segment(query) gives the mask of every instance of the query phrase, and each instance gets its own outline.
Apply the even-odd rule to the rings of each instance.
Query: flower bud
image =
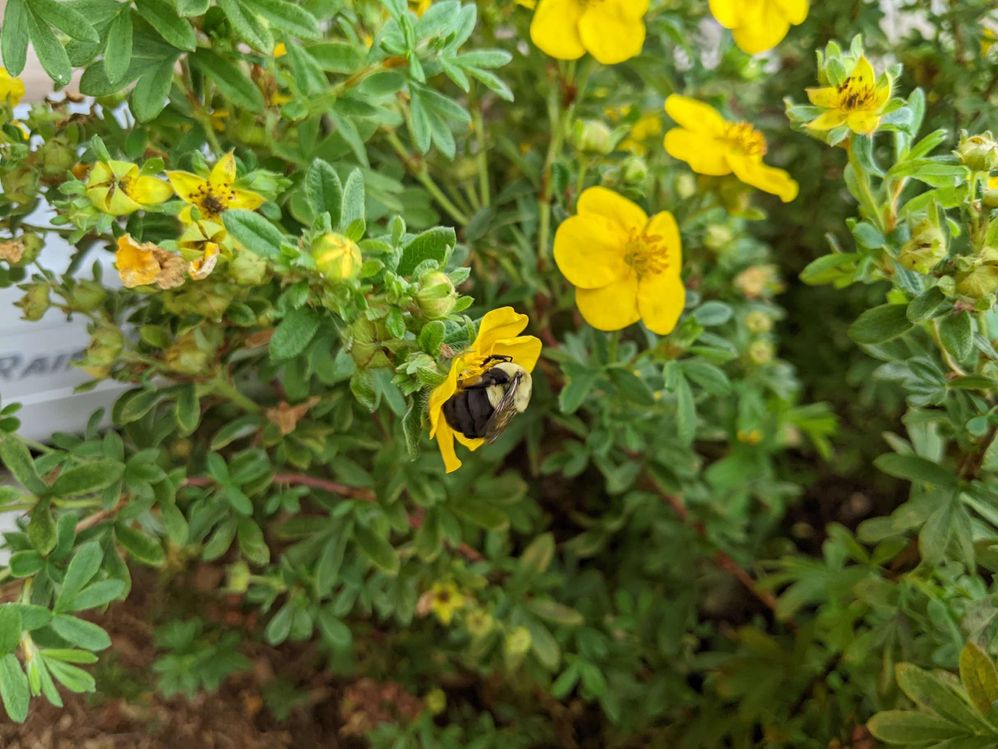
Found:
[[[603,155],[609,154],[613,149],[611,130],[602,122],[595,120],[577,120],[574,125],[572,136],[572,144],[579,152]]]
[[[941,227],[928,220],[924,220],[915,227],[912,237],[904,246],[898,256],[899,263],[906,268],[924,274],[929,273],[947,254],[946,236]]]
[[[998,179],[992,177],[986,184],[983,191],[983,203],[986,208],[991,209],[998,208]]]
[[[244,286],[260,286],[266,278],[267,272],[267,265],[265,260],[255,253],[248,251],[242,251],[236,253],[229,266],[229,276],[238,284]]]
[[[227,579],[227,590],[233,593],[244,593],[248,590],[251,574],[248,565],[243,561],[238,561],[228,566],[226,571]]]
[[[677,196],[682,199],[687,199],[691,197],[695,194],[697,189],[696,178],[691,174],[683,172],[676,180],[675,187]]]
[[[705,246],[714,251],[720,251],[726,248],[734,239],[734,234],[728,226],[723,224],[710,224],[705,228],[704,242]]]
[[[750,332],[757,333],[766,333],[771,331],[773,327],[773,318],[765,312],[758,310],[754,310],[747,314],[745,320],[746,326]]]
[[[209,354],[199,347],[194,332],[188,332],[176,340],[166,351],[164,357],[165,367],[177,373],[190,375],[203,374],[209,367]]]
[[[425,273],[420,279],[415,298],[421,312],[428,320],[433,320],[445,318],[453,311],[457,298],[457,292],[451,279],[443,272],[436,271]]]
[[[774,359],[775,349],[771,342],[767,340],[756,340],[751,343],[748,348],[748,357],[754,364],[761,365],[768,364]]]
[[[467,613],[465,617],[465,626],[469,634],[474,638],[482,638],[489,634],[495,627],[495,619],[489,612],[483,609],[476,608]]]
[[[0,184],[3,193],[9,202],[20,203],[30,203],[37,197],[40,181],[40,176],[37,170],[26,163],[0,176]]]
[[[640,184],[645,181],[649,173],[649,169],[646,161],[639,156],[634,155],[626,159],[621,167],[621,175],[625,183],[632,184]]]
[[[987,300],[998,290],[998,265],[983,263],[966,272],[959,274],[956,280],[956,291],[961,295],[976,300]]]
[[[969,136],[963,133],[957,149],[957,154],[962,163],[975,172],[988,172],[998,166],[998,142],[994,141],[993,134],[989,131],[983,134]]]
[[[107,377],[110,373],[111,366],[115,363],[124,347],[125,339],[119,328],[108,324],[102,324],[91,333],[91,341],[79,365],[85,372],[96,379]]]
[[[37,284],[31,284],[26,287],[26,294],[15,304],[22,309],[24,320],[35,321],[39,320],[44,316],[50,305],[48,284],[40,283]]]
[[[336,281],[344,281],[354,279],[359,275],[362,263],[361,251],[355,242],[343,235],[329,232],[316,239],[311,248],[311,254],[320,273],[329,280]]]
[[[68,293],[67,300],[72,310],[82,312],[91,312],[99,307],[107,297],[107,292],[103,285],[95,281],[89,280],[76,282]]]
[[[763,264],[749,267],[737,275],[733,280],[733,284],[738,291],[748,298],[768,297],[780,292],[784,287],[780,280],[777,267],[771,264]]]
[[[525,627],[519,626],[508,632],[504,641],[504,654],[508,663],[511,667],[515,667],[529,651],[532,645],[532,637],[529,630]]]
[[[54,140],[45,143],[39,150],[43,172],[48,176],[63,176],[76,163],[76,154],[73,148],[62,142]]]
[[[350,328],[351,333],[350,354],[359,368],[379,367],[390,366],[390,362],[382,347],[376,324],[365,318],[359,318]]]

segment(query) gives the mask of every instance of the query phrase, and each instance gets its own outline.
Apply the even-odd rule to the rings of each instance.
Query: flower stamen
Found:
[[[639,278],[661,274],[667,270],[670,265],[669,250],[663,236],[639,232],[635,229],[631,229],[625,246],[624,261],[632,268]]]
[[[742,121],[726,124],[721,139],[726,141],[734,148],[749,156],[762,158],[767,152],[767,144],[764,136],[749,123]]]

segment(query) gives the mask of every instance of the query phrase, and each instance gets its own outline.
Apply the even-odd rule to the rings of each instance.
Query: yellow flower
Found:
[[[0,102],[4,103],[12,107],[16,106],[24,95],[25,89],[23,82],[18,78],[10,75],[5,68],[0,67]]]
[[[86,192],[92,204],[101,211],[112,216],[120,216],[132,213],[147,206],[159,204],[169,199],[173,193],[170,185],[154,177],[141,174],[138,165],[129,162],[113,160],[95,163],[89,173],[86,185]]]
[[[865,56],[859,58],[849,76],[838,85],[807,89],[807,94],[812,104],[826,111],[806,125],[812,129],[824,131],[844,125],[857,134],[869,134],[876,130],[891,96],[892,82],[886,74],[878,81],[873,67]]]
[[[514,363],[531,372],[540,356],[541,342],[537,337],[519,335],[530,321],[526,315],[516,313],[512,307],[503,307],[486,313],[480,324],[478,334],[471,346],[453,358],[447,379],[430,394],[428,411],[431,427],[430,437],[436,439],[447,473],[458,469],[463,463],[457,457],[454,445],[455,439],[473,452],[484,444],[484,439],[469,439],[452,428],[442,414],[443,405],[458,391],[459,382],[465,382],[480,375],[487,360],[493,356],[510,356]]]
[[[115,256],[115,262],[124,287],[131,288],[153,284],[162,289],[176,288],[184,283],[185,264],[180,256],[166,251],[152,243],[138,244],[130,235],[126,234],[117,240],[117,250]]]
[[[264,203],[263,197],[253,192],[232,187],[236,177],[236,166],[233,154],[229,152],[215,163],[207,179],[186,171],[167,171],[166,174],[178,196],[191,206],[199,209],[202,219],[215,220],[226,210],[232,208],[239,209],[254,210]],[[191,208],[187,207],[180,214],[181,222],[190,223],[192,219]]]
[[[662,126],[659,116],[650,113],[643,115],[633,124],[627,138],[620,144],[620,148],[639,156],[644,156],[647,152],[646,141],[658,136],[661,132]]]
[[[733,173],[741,182],[777,196],[784,202],[792,201],[798,194],[798,186],[786,171],[766,165],[763,161],[767,146],[764,136],[747,122],[728,122],[711,106],[691,98],[679,95],[670,95],[665,102],[666,113],[680,126],[667,132],[664,141],[665,150],[674,158],[687,162],[694,171],[704,175],[723,176]]]
[[[430,590],[430,601],[429,608],[442,624],[449,625],[455,613],[466,605],[467,599],[452,581],[444,583],[435,583]]]
[[[808,12],[808,0],[709,0],[711,13],[720,25],[732,31],[735,42],[740,49],[749,54],[756,54],[772,49],[781,42],[788,32],[791,25],[798,25],[806,19]]]
[[[422,16],[428,9],[432,3],[432,0],[409,0],[409,6],[418,16]]]
[[[557,59],[570,60],[578,59],[588,52],[599,62],[606,65],[619,63],[641,54],[646,32],[643,18],[648,8],[648,0],[539,0],[530,29],[531,38],[535,45],[548,55]]]
[[[640,207],[611,190],[601,187],[593,187],[584,191],[578,200],[578,215],[569,218],[558,227],[554,242],[554,258],[561,272],[576,288],[576,303],[583,317],[595,328],[609,331],[622,329],[640,320],[653,332],[665,335],[673,330],[685,306],[685,290],[680,277],[682,254],[680,235],[673,215],[665,210],[649,218]]]
[[[287,50],[286,46],[284,42],[277,42],[273,49],[272,54],[275,59],[283,57],[287,54]]]

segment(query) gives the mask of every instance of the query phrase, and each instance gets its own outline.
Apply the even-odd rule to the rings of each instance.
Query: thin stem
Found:
[[[240,391],[231,383],[221,376],[207,383],[210,390],[219,396],[227,399],[247,411],[254,412],[260,412],[261,406]]]
[[[387,131],[386,136],[389,143],[400,157],[410,172],[427,190],[438,204],[458,223],[463,226],[467,224],[469,219],[443,192],[429,175],[425,165],[421,160],[412,156],[394,131]]]
[[[860,188],[860,194],[855,196],[860,203],[862,210],[881,232],[885,231],[884,221],[879,209],[877,201],[873,193],[869,175],[861,165],[856,157],[852,139],[850,139],[847,149],[849,163],[852,167],[857,182]]]
[[[479,190],[482,206],[487,208],[491,202],[491,194],[488,158],[484,121],[476,98],[472,103],[472,120],[478,148],[476,156],[479,185]]]

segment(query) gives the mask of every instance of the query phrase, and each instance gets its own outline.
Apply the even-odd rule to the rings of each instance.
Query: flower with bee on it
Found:
[[[435,438],[448,473],[458,469],[462,464],[455,451],[455,440],[473,451],[498,437],[514,416],[524,411],[529,403],[532,385],[531,373],[540,355],[542,344],[537,337],[519,335],[529,322],[527,316],[515,312],[511,306],[489,311],[482,319],[476,339],[467,349],[454,357],[446,380],[431,393],[429,401],[430,437]]]
[[[231,151],[216,161],[207,178],[186,171],[174,170],[165,172],[177,195],[187,204],[179,217],[183,223],[189,223],[194,220],[192,209],[196,207],[199,211],[201,220],[220,221],[220,216],[225,210],[236,209],[255,210],[263,204],[264,198],[257,193],[234,187],[236,179],[236,165],[233,153]]]

